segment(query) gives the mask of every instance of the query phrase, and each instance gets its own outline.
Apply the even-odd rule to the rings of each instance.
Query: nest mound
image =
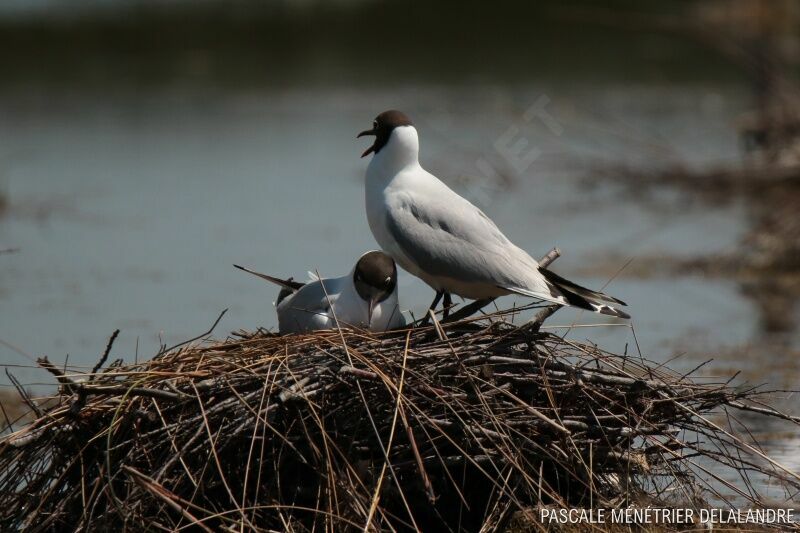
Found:
[[[713,417],[743,410],[767,417],[789,417],[751,402],[761,392],[695,381],[637,357],[617,355],[539,331],[535,325],[516,327],[506,321],[511,311],[473,320],[377,335],[348,329],[282,337],[262,331],[171,349],[139,365],[114,365],[86,376],[66,375],[44,359],[39,362],[61,381],[60,401],[27,426],[0,439],[0,530],[40,531],[146,529],[251,530],[375,529],[476,531],[506,528],[542,506],[615,507],[676,501],[700,506],[707,497],[726,498],[719,488],[765,506],[749,480],[755,471],[798,488],[797,475],[782,468]],[[731,470],[743,483],[725,481],[711,461]]]

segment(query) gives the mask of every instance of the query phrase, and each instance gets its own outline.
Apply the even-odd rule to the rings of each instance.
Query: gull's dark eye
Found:
[[[391,277],[387,277],[384,281],[384,285],[387,287],[389,287],[391,285],[392,281]]]
[[[376,119],[374,122],[373,120],[373,128],[376,129],[378,128],[378,123]]]

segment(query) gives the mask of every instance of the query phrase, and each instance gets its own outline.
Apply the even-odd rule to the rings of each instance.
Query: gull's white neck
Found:
[[[413,263],[406,259],[387,226],[386,216],[393,190],[413,189],[418,179],[425,178],[418,161],[419,143],[416,129],[412,126],[402,126],[394,128],[387,143],[372,158],[367,169],[365,187],[366,213],[369,225],[374,237],[383,250],[391,255],[400,266],[413,273]]]
[[[388,142],[372,157],[367,169],[367,181],[378,181],[385,185],[405,168],[418,166],[419,141],[416,129],[412,126],[399,126],[394,129],[390,135]]]

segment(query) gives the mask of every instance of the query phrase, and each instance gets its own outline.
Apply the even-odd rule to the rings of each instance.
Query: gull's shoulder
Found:
[[[330,304],[334,303],[338,298],[342,291],[342,286],[347,276],[336,278],[318,278],[307,283],[294,294],[291,296],[291,306],[307,309],[320,310],[328,308]],[[287,303],[288,297],[282,304]]]
[[[386,215],[390,230],[397,239],[398,233],[416,233],[425,234],[431,239],[430,229],[440,233],[436,237],[451,237],[483,247],[500,245],[505,246],[510,243],[492,220],[473,204],[444,185],[443,188],[407,187],[396,190],[386,198],[387,211]]]
[[[420,166],[416,166],[405,169],[398,174],[393,182],[387,190],[390,195],[404,202],[412,201],[414,204],[434,206],[438,204],[446,204],[450,206],[457,206],[463,209],[477,209],[474,205],[457,193],[443,181]]]

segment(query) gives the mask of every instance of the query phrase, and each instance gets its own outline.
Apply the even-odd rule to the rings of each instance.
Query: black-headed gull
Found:
[[[628,319],[628,314],[609,304],[626,305],[622,301],[571,282],[540,266],[529,254],[512,243],[483,212],[424,169],[418,161],[419,143],[417,131],[408,117],[400,111],[390,110],[377,116],[371,129],[360,133],[358,137],[369,135],[375,137],[374,143],[361,155],[374,154],[367,168],[365,190],[367,218],[373,234],[380,246],[404,269],[423,280],[438,293],[430,308],[434,309],[443,295],[447,309],[450,293],[471,299],[487,299],[509,294],[517,294]]]
[[[336,278],[314,279],[307,283],[296,282],[290,278],[285,280],[257,272],[238,265],[234,266],[280,286],[281,290],[275,303],[281,333],[296,333],[335,328],[339,325],[343,327],[353,326],[376,332],[402,327],[406,324],[398,306],[397,269],[391,257],[381,251],[370,251],[361,256],[351,271],[346,275]]]

